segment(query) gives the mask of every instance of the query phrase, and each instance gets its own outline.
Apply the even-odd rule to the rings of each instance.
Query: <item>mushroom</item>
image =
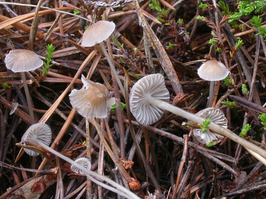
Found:
[[[109,106],[108,108],[107,102],[109,101],[109,92],[107,88],[102,84],[93,82],[86,78],[82,75],[81,79],[84,85],[80,90],[74,89],[73,89],[69,95],[70,101],[72,107],[77,109],[78,113],[84,117],[88,118],[92,118],[94,117],[99,118],[103,118],[107,117],[108,111]]]
[[[207,107],[210,107],[213,100],[214,94],[214,85],[215,81],[219,81],[224,79],[228,76],[229,72],[229,71],[223,63],[219,61],[215,60],[209,60],[201,65],[197,70],[199,77],[207,81],[210,81],[209,97]]]
[[[89,161],[90,160],[84,157],[82,157],[77,159],[74,161],[83,167],[89,170],[91,169],[91,162]],[[85,173],[74,165],[70,165],[72,166],[70,167],[73,172],[78,173],[84,175],[85,175]]]
[[[51,142],[51,138],[52,133],[50,128],[47,124],[43,123],[37,123],[32,125],[31,125],[23,135],[21,139],[21,141],[27,142],[29,141],[35,143],[35,140],[39,140],[37,141],[40,142],[48,146]],[[33,156],[37,156],[40,154],[32,150],[24,148],[25,151],[28,155]]]
[[[112,22],[101,20],[89,26],[85,31],[83,35],[83,39],[82,40],[81,45],[87,47],[91,47],[97,44],[99,44],[108,62],[115,77],[120,89],[122,92],[123,96],[125,96],[125,92],[122,84],[115,69],[115,67],[108,54],[104,46],[103,41],[107,39],[113,32],[115,28],[115,24]]]
[[[26,82],[25,72],[27,72],[33,70],[42,66],[43,65],[43,61],[41,60],[37,54],[32,51],[24,49],[14,49],[16,50],[12,50],[6,55],[5,59],[6,67],[14,72],[21,72],[24,88],[26,96],[27,102],[29,108],[29,112],[32,124],[33,123],[35,123],[31,99],[27,83]]]
[[[224,114],[220,109],[209,107],[211,108],[206,108],[202,110],[195,114],[196,115],[202,117],[203,119],[207,119],[209,118],[211,122],[212,122],[223,127],[223,128],[227,128],[227,123],[228,123],[227,119]],[[219,143],[224,136],[218,134],[210,131],[209,129],[205,132],[204,133],[198,128],[193,128],[193,134],[196,139],[197,140],[201,143],[203,144],[207,144],[213,141],[214,141],[214,145],[215,144]]]
[[[127,194],[118,189],[116,189],[112,187],[97,180],[86,173],[84,173],[84,171],[78,168],[74,165],[70,165],[72,166],[70,167],[73,172],[78,173],[84,175],[86,175],[90,180],[99,185],[109,190],[122,196],[126,198],[132,198]],[[80,165],[88,170],[92,169],[91,168],[91,162],[86,158],[83,157],[76,159],[75,162],[76,163]]]
[[[22,137],[22,141],[23,142],[16,144],[20,146],[26,145],[24,146],[27,147],[27,142],[23,139],[28,138],[28,141],[32,142],[39,145],[44,148],[44,149],[57,156],[66,161],[72,165],[76,168],[83,172],[88,176],[93,176],[110,184],[127,196],[129,198],[138,199],[140,198],[124,187],[105,176],[99,174],[90,170],[79,164],[67,157],[56,151],[45,144],[42,140],[43,137],[40,132],[40,128],[45,130],[46,133],[50,133],[51,135],[51,130],[48,130],[49,126],[43,123],[36,123],[38,124],[31,125],[29,128]],[[93,181],[97,183],[99,181]]]
[[[204,119],[198,116],[188,112],[178,107],[172,105],[166,102],[169,95],[168,91],[164,83],[164,77],[160,74],[151,74],[153,75],[148,75],[137,81],[132,88],[130,95],[130,108],[132,113],[139,123],[143,125],[149,125],[156,122],[156,118],[160,119],[161,111],[166,110],[174,114],[178,115],[198,124],[203,124]],[[234,141],[249,149],[265,158],[266,158],[266,151],[254,144],[240,137],[231,131],[213,122],[209,123],[209,129]],[[160,94],[163,97],[160,100]]]

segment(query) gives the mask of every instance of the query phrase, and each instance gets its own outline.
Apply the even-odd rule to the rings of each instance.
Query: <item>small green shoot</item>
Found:
[[[240,19],[241,17],[250,15],[251,14],[256,14],[256,15],[252,17],[251,22],[252,22],[251,25],[257,28],[258,28],[259,32],[258,31],[257,35],[264,35],[262,36],[266,37],[266,28],[262,28],[261,26],[262,20],[258,15],[260,15],[264,10],[266,6],[266,2],[263,0],[249,1],[251,0],[240,0],[242,1],[238,1],[238,11],[234,12],[230,12],[229,7],[228,5],[224,5],[226,4],[222,1],[219,1],[218,3],[220,7],[223,11],[222,13],[225,15],[230,15],[229,19],[228,17],[228,22],[235,28],[239,28],[239,25],[237,25],[236,21]]]
[[[248,124],[247,123],[241,131],[239,135],[239,136],[243,138],[247,136],[248,131],[251,129],[251,125]]]
[[[207,144],[206,145],[207,147],[211,147],[215,145],[215,141],[211,141]]]
[[[210,125],[211,121],[209,118],[204,121],[203,122],[203,123],[200,128],[202,132],[203,133],[207,132],[207,131],[209,127],[209,123]]]
[[[152,0],[152,3],[149,4],[149,7],[152,9],[157,11],[159,15],[160,15],[167,18],[169,14],[168,10],[166,10],[162,8],[161,9],[160,2],[156,0]],[[160,17],[157,18],[159,21],[164,23],[166,21]]]
[[[134,72],[130,72],[137,80],[141,79],[141,77],[135,74],[137,73]]]
[[[266,117],[265,113],[260,114],[258,117],[261,121],[261,124],[264,126],[264,130],[266,130]]]
[[[221,104],[229,107],[230,108],[237,108],[238,107],[236,103],[231,101],[227,101],[225,100],[221,102]]]
[[[208,8],[208,5],[207,4],[203,4],[202,1],[199,6],[200,8],[204,9]]]
[[[120,61],[123,63],[125,63],[124,59],[121,57],[119,57]]]
[[[47,52],[46,50],[47,57],[45,57],[45,60],[43,70],[43,77],[46,77],[49,70],[48,70],[50,66],[52,66],[51,62],[54,60],[50,58],[55,54],[51,53],[56,49],[53,47],[53,44],[49,44],[46,46]]]
[[[170,50],[168,49],[172,50],[174,48],[175,44],[173,44],[169,42],[169,43],[166,47],[167,50]]]
[[[223,1],[219,1],[218,3],[219,7],[223,10],[222,13],[224,15],[232,15],[233,14],[229,9],[229,7],[227,3],[226,5]]]
[[[221,48],[217,47],[216,50],[219,54],[221,52]]]
[[[183,19],[179,18],[177,21],[177,22],[181,27],[183,23]]]
[[[74,9],[74,12],[73,10],[74,15],[80,15],[80,11],[78,9]]]
[[[242,89],[242,93],[245,95],[248,95],[249,93],[249,91],[246,85],[247,84],[242,84],[241,89]]]
[[[266,37],[266,27],[263,28],[261,27],[262,23],[262,19],[258,16],[253,16],[251,20],[252,23],[250,24],[252,25],[257,28],[258,28],[259,32],[255,35],[264,35],[262,36]]]
[[[211,44],[215,45],[218,41],[216,39],[212,38],[209,40],[209,44]]]
[[[9,86],[7,82],[4,82],[2,85],[4,89],[10,89],[12,87],[10,86]]]
[[[226,85],[229,86],[232,82],[229,77],[228,75],[224,80],[223,80]]]
[[[237,40],[238,38],[238,40],[235,45],[235,51],[238,51],[239,49],[244,43],[242,39],[238,37]]]
[[[122,102],[119,104],[121,104],[121,108],[123,111],[126,107],[126,104]],[[112,111],[116,110],[116,105],[114,104],[110,106],[111,111]]]
[[[204,22],[207,21],[206,17],[198,15],[196,18],[196,19]]]

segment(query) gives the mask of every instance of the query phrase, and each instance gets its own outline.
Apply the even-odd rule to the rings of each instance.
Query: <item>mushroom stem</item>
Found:
[[[48,151],[66,161],[73,165],[84,172],[86,175],[93,176],[101,180],[103,180],[105,181],[116,188],[124,193],[125,193],[127,198],[137,199],[141,199],[140,198],[129,190],[105,176],[101,175],[97,173],[87,169],[69,158],[63,155],[46,145],[41,142],[37,141],[39,140],[34,139],[34,142],[41,146]]]
[[[25,93],[26,94],[26,98],[28,106],[30,118],[31,119],[31,123],[34,124],[35,122],[33,110],[32,103],[29,91],[28,86],[26,82],[26,79],[25,72],[21,72],[22,79]]]
[[[212,122],[211,122],[208,128],[219,134],[225,136],[248,149],[260,155],[265,158],[266,158],[266,151],[254,144],[238,136],[231,131],[216,124]],[[166,110],[174,114],[178,115],[196,123],[201,124],[203,123],[204,119],[200,117],[186,111],[182,109],[172,105],[162,100],[159,100],[151,96],[146,98],[147,102],[161,109]],[[257,158],[256,156],[253,157]]]
[[[214,89],[215,81],[210,81],[209,96],[207,104],[207,107],[211,107],[212,106],[212,102],[214,98]]]
[[[117,73],[115,69],[115,67],[113,63],[110,58],[110,57],[105,48],[103,44],[103,42],[100,42],[99,44],[109,64],[111,68],[112,72],[113,72],[117,82],[122,93],[125,98],[125,93],[124,88]]]
[[[124,197],[127,198],[133,198],[131,197],[123,192],[122,192],[119,190],[117,190],[114,188],[99,181],[90,176],[91,175],[86,174],[87,177],[93,182],[101,186],[102,187],[103,187],[115,193],[119,194],[119,195]]]

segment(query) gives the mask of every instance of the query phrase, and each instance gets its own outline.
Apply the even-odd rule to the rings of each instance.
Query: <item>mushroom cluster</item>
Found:
[[[27,141],[32,142],[40,146],[51,153],[66,161],[72,165],[71,168],[72,169],[77,172],[80,173],[84,174],[89,177],[92,181],[106,188],[108,188],[112,191],[121,195],[127,198],[139,199],[140,198],[124,187],[105,176],[99,174],[90,170],[90,166],[91,164],[87,158],[74,161],[58,152],[46,145],[50,139],[51,137],[51,130],[49,126],[44,123],[36,123],[38,124],[31,125],[22,137],[21,143],[16,144],[23,147],[23,144],[26,148],[27,146]],[[93,176],[112,185],[114,187],[111,187],[93,178],[92,176]],[[46,140],[46,136],[48,136],[48,140],[45,144],[44,140]],[[32,151],[27,154],[32,154]]]
[[[137,81],[132,88],[130,95],[130,108],[132,113],[139,123],[143,125],[148,125],[152,124],[156,122],[156,118],[160,120],[160,115],[162,115],[162,111],[165,110],[185,118],[190,121],[194,122],[200,125],[206,120],[197,115],[195,115],[180,108],[172,105],[166,102],[169,98],[169,93],[167,89],[164,85],[164,77],[160,74],[154,74],[152,75],[148,75]],[[266,158],[266,151],[258,146],[242,138],[235,134],[231,131],[218,124],[211,122],[209,125],[209,129],[223,136],[225,136],[238,143],[245,147],[245,148],[254,152],[261,156],[261,157]],[[158,90],[159,86],[161,88]],[[145,119],[144,115],[147,117]]]

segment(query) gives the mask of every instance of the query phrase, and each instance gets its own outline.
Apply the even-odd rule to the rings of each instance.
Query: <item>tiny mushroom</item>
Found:
[[[215,81],[219,81],[224,79],[228,76],[229,72],[229,71],[223,63],[219,61],[215,60],[209,60],[201,65],[197,70],[199,77],[207,81],[210,81],[209,97],[208,104],[207,106],[211,106],[212,100],[213,102],[214,90],[214,85]]]
[[[43,123],[37,123],[32,125],[31,125],[24,134],[21,139],[21,141],[25,141],[25,142],[29,141],[35,143],[37,139],[38,143],[40,142],[48,146],[51,142],[51,138],[52,133],[50,128],[47,124]],[[36,156],[40,154],[32,150],[24,148],[25,152],[29,155],[32,156]]]
[[[148,75],[144,77],[135,84],[132,88],[130,96],[130,107],[131,111],[134,116],[141,124],[145,125],[149,125],[154,123],[158,121],[162,116],[164,112],[165,111],[149,103],[149,99],[150,101],[152,97],[153,98],[167,102],[168,102],[170,97],[167,89],[165,86],[164,81],[164,77],[160,74],[156,74],[152,75]]]
[[[158,121],[162,114],[162,110],[166,110],[174,114],[178,115],[198,124],[203,124],[205,119],[184,110],[176,106],[174,106],[166,102],[169,97],[168,91],[164,84],[164,77],[160,74],[152,74],[144,77],[137,81],[132,88],[130,95],[130,100],[129,100],[131,112],[140,124],[144,125],[148,125],[152,124],[156,122],[156,117]],[[266,151],[258,146],[240,137],[231,131],[213,122],[209,123],[209,129],[221,135],[225,136],[247,148],[260,155],[264,158],[266,158]],[[153,94],[152,90],[157,90],[157,87],[161,87],[162,91],[158,91]],[[162,99],[159,98],[162,93]]]
[[[43,65],[43,61],[41,60],[37,54],[32,51],[24,49],[15,49],[8,52],[10,53],[6,55],[5,59],[6,67],[14,72],[26,72],[37,69]]]
[[[107,117],[108,111],[109,92],[107,88],[102,84],[93,82],[86,78],[82,75],[81,79],[84,85],[82,89],[78,90],[77,89],[73,89],[69,95],[70,101],[72,107],[77,109],[78,113],[84,117],[88,118],[92,118],[94,117],[99,118],[103,118]]]
[[[83,39],[82,40],[81,45],[87,47],[91,47],[97,44],[99,44],[109,64],[117,82],[119,86],[119,87],[123,94],[123,96],[125,96],[125,92],[122,84],[115,69],[115,67],[111,59],[104,46],[103,41],[107,39],[113,32],[115,28],[115,24],[112,22],[101,20],[89,26],[85,31],[83,35]]]
[[[84,157],[82,157],[77,159],[74,161],[83,167],[89,170],[91,169],[91,162],[89,161],[90,160]],[[70,165],[72,166],[70,167],[73,172],[85,175],[84,171],[81,170],[74,165]]]
[[[25,72],[26,72],[37,69],[43,65],[43,61],[41,60],[37,54],[32,51],[24,49],[15,49],[8,52],[10,53],[6,55],[5,59],[6,67],[14,72],[21,72],[24,88],[29,109],[30,119],[31,117],[31,122],[34,123],[35,122],[34,117],[32,106],[31,98],[26,80]]]
[[[91,47],[102,42],[108,38],[113,32],[115,29],[115,24],[112,22],[102,20],[90,25],[85,31],[83,35],[83,39],[81,43],[82,46]]]
[[[126,193],[121,190],[117,189],[99,181],[89,175],[79,168],[75,167],[77,166],[72,164],[71,167],[70,167],[73,172],[78,173],[84,175],[86,175],[88,179],[97,184],[113,192],[119,194],[117,195],[124,196],[126,198],[133,198]],[[76,158],[75,163],[76,163],[81,166],[89,170],[91,169],[91,162],[86,158],[82,157],[77,159]],[[111,182],[110,185],[113,185]]]
[[[198,116],[202,117],[203,119],[207,119],[209,118],[211,122],[212,122],[223,127],[223,128],[227,128],[227,123],[228,123],[227,119],[222,111],[219,109],[211,107],[210,107],[202,110],[195,114]],[[215,142],[212,144],[215,144],[219,143],[224,136],[220,135],[216,133],[212,132],[208,129],[207,132],[202,133],[201,129],[195,128],[193,128],[193,134],[196,139],[197,140],[201,143],[203,144],[207,144],[211,142]]]

